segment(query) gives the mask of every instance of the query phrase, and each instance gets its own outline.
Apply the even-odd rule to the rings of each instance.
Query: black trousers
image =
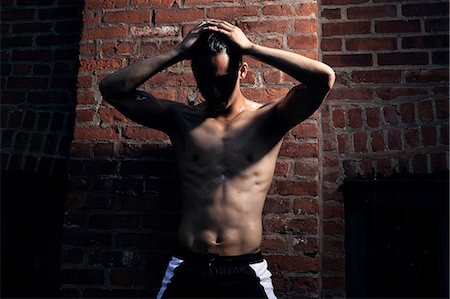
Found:
[[[222,256],[206,254],[200,254],[189,252],[182,252],[174,256],[168,266],[158,298],[276,298],[273,292],[273,286],[270,278],[271,274],[267,269],[267,263],[260,253],[237,256]]]

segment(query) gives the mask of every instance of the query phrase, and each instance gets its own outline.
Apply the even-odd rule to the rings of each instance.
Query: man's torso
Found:
[[[181,247],[197,252],[206,252],[224,255],[239,255],[258,251],[261,243],[262,227],[262,211],[266,195],[271,183],[283,135],[273,122],[274,105],[263,105],[248,101],[247,108],[231,120],[227,120],[206,116],[204,109],[198,107],[175,112],[177,127],[170,137],[175,148],[183,198],[183,210],[178,239]]]

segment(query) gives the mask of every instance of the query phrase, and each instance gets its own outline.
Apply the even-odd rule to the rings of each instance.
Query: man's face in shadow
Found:
[[[229,55],[225,52],[221,52],[217,53],[212,53],[205,55],[200,55],[192,59],[192,68],[194,76],[197,82],[198,87],[202,95],[208,103],[208,107],[214,110],[223,110],[229,107],[232,103],[232,95],[236,88],[239,88],[239,83],[238,79],[239,71],[239,63],[231,63]]]

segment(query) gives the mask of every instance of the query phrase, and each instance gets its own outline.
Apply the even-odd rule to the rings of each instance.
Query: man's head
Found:
[[[239,88],[240,79],[246,78],[247,64],[242,62],[242,53],[226,36],[216,32],[208,31],[200,36],[193,49],[191,55],[193,72],[200,91],[208,104],[218,109],[224,109],[229,105],[228,101],[236,88]]]

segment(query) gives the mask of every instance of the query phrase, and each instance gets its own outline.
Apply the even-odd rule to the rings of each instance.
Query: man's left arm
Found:
[[[295,53],[263,46],[252,43],[245,35],[240,28],[224,21],[211,21],[216,27],[211,29],[227,35],[231,40],[239,46],[244,54],[249,55],[284,72],[302,83],[294,87],[290,91],[284,98],[279,100],[275,106],[276,112],[277,123],[285,132],[307,118],[316,111],[334,84],[335,78],[335,74],[331,67],[323,63],[303,56]]]

